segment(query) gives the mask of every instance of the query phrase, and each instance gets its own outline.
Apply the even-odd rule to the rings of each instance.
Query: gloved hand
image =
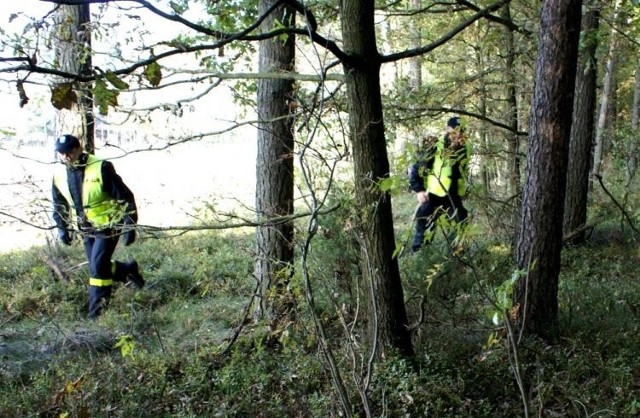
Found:
[[[136,232],[134,228],[135,222],[133,218],[129,215],[126,215],[123,220],[123,236],[122,238],[125,246],[128,246],[134,243],[136,238]]]
[[[59,228],[58,233],[58,238],[63,244],[67,245],[71,245],[72,241],[72,238],[67,229],[61,228]]]
[[[134,243],[136,238],[136,233],[135,229],[132,228],[123,234],[124,246],[128,246]]]

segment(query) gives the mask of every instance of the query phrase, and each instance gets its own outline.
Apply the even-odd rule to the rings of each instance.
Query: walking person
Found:
[[[431,231],[436,221],[442,214],[446,213],[449,219],[461,223],[467,219],[468,213],[462,202],[466,192],[466,182],[468,163],[470,159],[471,149],[459,117],[452,117],[447,121],[445,135],[414,164],[409,168],[409,180],[411,190],[416,193],[416,197],[419,205],[416,211],[416,227],[412,247],[413,252],[419,251],[425,241],[425,234]],[[426,241],[432,240],[430,235]]]
[[[134,195],[116,172],[113,164],[83,151],[80,141],[77,137],[67,134],[57,138],[55,142],[55,150],[62,164],[57,165],[52,184],[53,218],[58,229],[59,240],[66,245],[70,245],[73,237],[71,233],[74,228],[82,236],[89,267],[89,318],[96,319],[108,304],[112,293],[113,282],[131,282],[136,288],[142,288],[145,282],[139,270],[138,263],[134,260],[127,262],[112,261],[112,257],[121,235],[125,246],[131,245],[136,239],[135,224],[138,218]],[[74,219],[77,223],[77,227],[73,228]]]

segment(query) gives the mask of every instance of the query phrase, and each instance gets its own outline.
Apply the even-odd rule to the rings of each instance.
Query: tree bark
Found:
[[[411,87],[414,91],[418,91],[422,86],[422,56],[417,56],[409,59],[409,68],[408,73]],[[420,24],[421,23],[420,19],[415,18],[416,23],[414,23],[409,29],[410,31],[409,48],[412,49],[418,48],[422,46],[422,28]],[[422,0],[411,0],[410,4],[413,10],[420,10],[422,7]],[[417,17],[421,15],[416,15]]]
[[[507,105],[507,125],[511,128],[506,134],[508,147],[509,165],[508,163],[509,193],[514,196],[518,196],[518,203],[520,203],[520,194],[521,190],[520,179],[520,171],[521,161],[519,153],[520,151],[520,139],[517,134],[518,130],[518,105],[516,85],[517,85],[516,65],[515,63],[516,51],[514,35],[511,29],[505,28],[506,59],[505,62],[507,74],[507,95],[506,99]],[[506,21],[512,21],[510,5],[506,4],[501,10],[501,17]]]
[[[640,115],[640,58],[638,58],[636,65],[634,92],[633,106],[632,110],[631,127],[634,132],[638,130]]]
[[[257,90],[258,117],[259,121],[256,168],[256,207],[258,216],[263,219],[293,214],[294,185],[293,158],[294,141],[292,109],[294,105],[294,79],[259,79]],[[261,298],[255,306],[254,313],[256,318],[267,318],[273,322],[286,313],[289,307],[277,302],[287,298],[278,298],[284,290],[292,273],[293,249],[293,226],[292,221],[278,224],[265,224],[257,228],[256,235],[255,277],[259,281]],[[259,72],[290,72],[294,70],[295,58],[295,37],[291,35],[284,39],[274,38],[261,41],[259,48]],[[294,13],[289,7],[279,6],[262,23],[261,29],[266,32],[274,29],[276,24],[290,26],[294,25]],[[260,0],[259,11],[261,15],[276,3],[276,0]],[[268,298],[275,288],[275,298]]]
[[[491,194],[491,186],[494,182],[495,177],[499,174],[500,167],[494,156],[485,155],[487,156],[481,156],[481,168],[483,188],[489,194]],[[478,98],[478,112],[483,118],[487,118],[487,102],[488,90],[485,80],[479,80],[479,85],[477,94]],[[486,128],[486,124],[483,123],[482,129],[480,129],[480,140],[485,149],[490,149],[490,139]],[[477,49],[476,54],[478,55],[476,59],[477,66],[476,70],[479,74],[485,70],[485,65],[483,55],[484,51]]]
[[[380,58],[376,46],[376,37],[374,23],[374,2],[367,0],[343,0],[341,18],[345,52],[352,58],[344,64],[349,116],[350,136],[353,148],[355,187],[355,192],[362,233],[362,262],[367,294],[371,296],[368,319],[370,334],[381,350],[380,355],[385,356],[391,347],[405,355],[413,355],[403,292],[397,260],[393,256],[395,245],[391,200],[390,194],[381,191],[377,185],[380,180],[389,176],[389,167],[382,110],[380,83]]]
[[[520,227],[516,255],[518,269],[527,273],[517,281],[514,291],[514,303],[518,308],[517,325],[522,333],[541,337],[546,340],[551,340],[558,336],[557,318],[558,310],[558,277],[560,268],[564,198],[570,133],[581,17],[582,0],[545,0],[542,10],[530,129],[529,148]]]
[[[72,74],[85,75],[90,75],[93,71],[91,55],[91,17],[89,3],[79,5],[58,5],[56,12],[56,23],[54,35],[56,42],[56,60],[61,70]],[[56,125],[55,129],[56,135],[67,134],[72,134],[80,138],[88,152],[93,153],[95,149],[95,141],[94,137],[95,119],[93,108],[93,97],[90,83],[73,82],[73,91],[76,96],[76,101],[67,109],[62,109],[57,112]],[[70,83],[70,80],[58,79],[53,84]]]
[[[609,43],[609,49],[607,58],[602,90],[600,106],[595,132],[595,146],[593,160],[592,175],[600,175],[601,171],[605,145],[605,132],[607,121],[607,117],[610,111],[610,102],[612,98],[615,83],[616,63],[616,58],[618,39],[616,28],[612,28]],[[617,24],[620,5],[619,0],[615,1],[612,23]]]
[[[566,235],[579,230],[587,221],[587,201],[589,186],[589,173],[592,162],[592,146],[595,120],[597,68],[596,51],[598,46],[599,6],[591,1],[592,5],[586,13],[582,25],[583,48],[576,77],[575,97],[571,135],[565,204],[564,225],[564,234]],[[583,230],[577,234],[573,235],[572,242],[577,243],[584,241],[585,231]]]

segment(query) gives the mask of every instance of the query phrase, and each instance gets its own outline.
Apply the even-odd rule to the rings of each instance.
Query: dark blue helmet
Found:
[[[57,138],[55,142],[55,151],[61,153],[67,153],[71,152],[74,148],[80,147],[80,140],[75,136],[69,134],[65,134]]]

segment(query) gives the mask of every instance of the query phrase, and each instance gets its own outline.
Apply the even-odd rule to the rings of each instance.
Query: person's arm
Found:
[[[56,185],[52,181],[52,190],[53,212],[52,216],[54,221],[59,229],[68,229],[69,223],[70,210],[70,206],[66,199],[59,190]]]
[[[425,191],[424,183],[424,179],[421,172],[424,168],[421,163],[415,163],[410,166],[408,174],[409,180],[410,189],[415,192]]]
[[[113,164],[108,161],[104,161],[102,165],[103,190],[110,195],[114,200],[126,203],[124,223],[133,224],[137,222],[138,218],[137,208],[134,195],[122,179],[116,172]]]
[[[69,203],[56,186],[54,182],[52,182],[53,219],[58,229],[58,237],[60,241],[67,245],[71,245],[72,239],[69,231],[70,205]]]
[[[410,167],[409,172],[409,178],[410,186],[411,190],[416,193],[416,198],[419,204],[425,204],[428,200],[428,196],[424,184],[424,179],[422,175],[421,171],[425,170],[424,164],[420,163],[415,163]]]
[[[120,176],[116,172],[112,163],[108,161],[104,161],[102,165],[103,189],[115,200],[126,203],[125,214],[122,220],[123,225],[122,232],[123,241],[125,246],[129,246],[136,241],[136,230],[134,227],[138,220],[137,208],[133,192],[128,188]]]

